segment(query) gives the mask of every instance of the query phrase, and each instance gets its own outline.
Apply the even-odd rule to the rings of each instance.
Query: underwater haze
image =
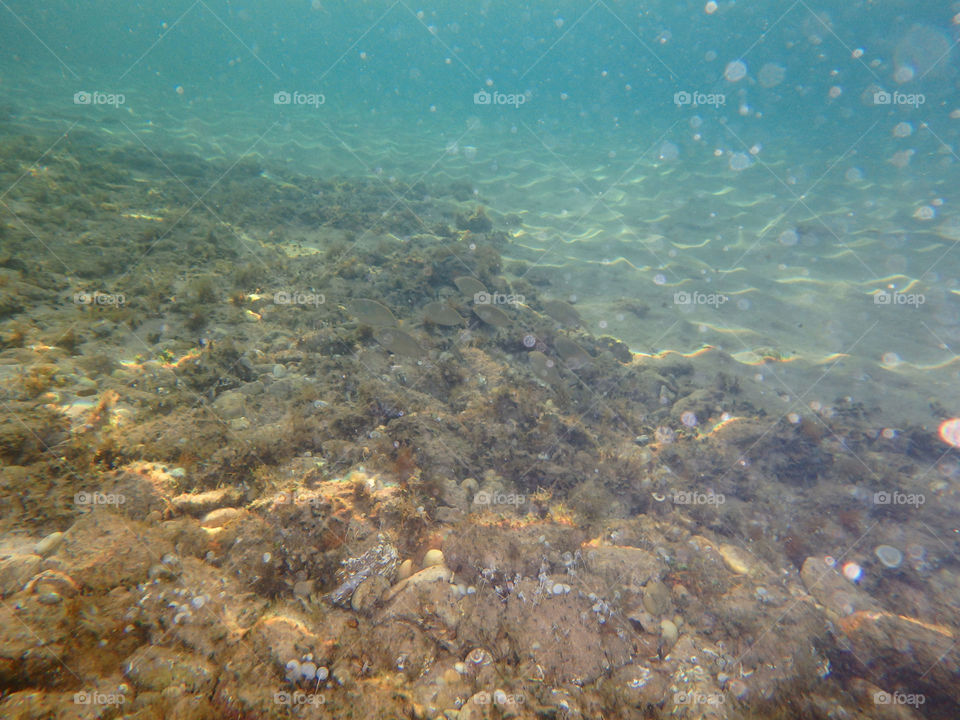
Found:
[[[960,436],[960,2],[872,1],[454,3],[192,0],[81,3],[0,1],[0,617],[0,716],[12,718],[698,718],[955,718],[960,716]]]

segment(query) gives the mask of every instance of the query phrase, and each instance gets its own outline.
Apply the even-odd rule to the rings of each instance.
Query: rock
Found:
[[[726,565],[733,573],[744,575],[750,573],[753,560],[746,551],[736,546],[727,544],[721,544],[716,547]]]
[[[115,505],[110,506],[125,515],[138,520],[146,517],[152,511],[165,512],[170,499],[177,490],[177,480],[169,475],[161,465],[145,462],[135,462],[114,473],[108,477],[101,488],[95,489],[106,497],[115,500]]]
[[[242,501],[242,491],[230,486],[199,493],[186,493],[175,496],[171,501],[172,505],[181,513],[197,517],[210,513],[214,510],[226,507],[234,507]]]
[[[862,592],[833,567],[825,563],[823,557],[808,557],[804,562],[800,573],[801,579],[807,591],[833,614],[843,616],[859,610],[880,610],[880,606],[868,595]]]
[[[223,420],[228,420],[241,417],[245,415],[246,411],[245,399],[244,394],[238,391],[232,390],[223,393],[217,397],[212,406],[213,411]]]
[[[71,577],[79,584],[96,591],[108,591],[122,585],[132,585],[146,580],[148,571],[156,556],[160,556],[170,549],[168,544],[159,538],[133,532],[128,521],[117,515],[109,512],[95,512],[83,516],[66,532],[59,555]]]
[[[295,597],[307,599],[314,591],[314,581],[311,579],[294,582],[293,591]]]
[[[79,593],[79,587],[75,581],[68,575],[62,572],[51,570],[45,570],[33,578],[28,585],[28,591],[40,595],[51,592],[56,593],[63,597],[72,597]]]
[[[953,651],[957,643],[956,633],[951,628],[883,611],[858,611],[836,620],[836,627],[846,638],[854,655],[878,677],[918,678],[923,681],[928,695],[937,690],[941,690],[945,698],[950,696],[952,687],[960,673],[960,659]]]
[[[583,547],[582,554],[590,572],[599,576],[610,586],[621,586],[638,594],[644,585],[660,573],[660,561],[647,551],[636,547],[612,546]]]
[[[423,567],[426,568],[433,566],[444,564],[444,559],[443,552],[438,549],[431,549],[426,552],[423,561]]]
[[[45,557],[53,553],[63,542],[63,532],[55,532],[46,536],[38,542],[35,547],[36,554]]]
[[[398,568],[397,575],[398,581],[403,581],[410,577],[413,573],[413,565],[412,560],[408,558],[402,562]]]
[[[270,658],[282,676],[286,672],[286,664],[293,659],[298,659],[309,653],[316,653],[321,649],[322,643],[320,637],[309,630],[305,621],[288,613],[261,618],[249,631],[247,636],[257,657]],[[315,656],[315,661],[319,662],[320,658]]]
[[[679,637],[679,631],[675,623],[667,618],[660,621],[660,642],[664,654],[668,653],[672,647],[676,644]]]
[[[42,561],[38,555],[16,554],[0,559],[0,596],[7,596],[19,592],[34,575],[39,571]]]
[[[449,583],[453,573],[445,565],[436,565],[424,569],[414,574],[405,580],[398,583],[389,591],[387,599],[389,600],[404,590],[408,586],[414,587],[427,584],[440,582]]]
[[[386,578],[381,575],[373,574],[360,583],[354,592],[351,599],[351,606],[354,611],[365,613],[369,612],[375,607],[390,588],[390,585]]]
[[[643,597],[643,605],[649,613],[655,616],[660,616],[665,614],[670,610],[671,604],[670,592],[664,583],[657,581],[650,581],[644,586]]]
[[[659,621],[642,607],[638,607],[627,614],[627,619],[637,624],[644,632],[653,634],[659,632],[660,628]]]
[[[138,649],[125,661],[123,670],[125,675],[141,690],[163,691],[172,686],[184,685],[188,692],[206,693],[211,689],[216,679],[214,666],[202,658],[183,651],[148,644]]]
[[[237,518],[246,513],[242,510],[237,508],[228,507],[214,510],[206,514],[201,521],[201,526],[208,529],[221,528]]]

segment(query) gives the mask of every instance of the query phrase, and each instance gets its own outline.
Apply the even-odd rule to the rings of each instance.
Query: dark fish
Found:
[[[464,320],[457,312],[448,306],[440,302],[430,302],[423,309],[425,319],[437,325],[450,326],[462,325]]]
[[[355,299],[347,302],[347,308],[350,313],[363,323],[377,327],[395,327],[399,324],[392,312],[384,305],[376,301],[368,299]]]
[[[584,324],[582,318],[573,306],[566,302],[558,300],[545,300],[543,304],[545,312],[562,325],[570,327]]]
[[[424,355],[424,351],[420,344],[409,334],[401,330],[394,328],[378,328],[374,333],[374,338],[384,347],[395,354],[416,358],[420,358]]]
[[[487,291],[482,282],[471,276],[462,276],[454,279],[454,283],[463,294],[471,298],[478,293],[486,293]]]
[[[489,324],[498,327],[504,327],[511,324],[511,319],[506,313],[493,305],[485,304],[473,304],[473,311],[480,319]]]

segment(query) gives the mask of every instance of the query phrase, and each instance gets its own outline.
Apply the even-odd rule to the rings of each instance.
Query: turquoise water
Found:
[[[214,567],[262,605],[224,610],[231,618],[286,612],[312,628],[329,624],[329,716],[345,716],[348,612],[367,620],[386,592],[352,607],[348,596],[369,579],[357,566],[398,590],[397,563],[443,547],[462,602],[507,594],[549,571],[575,585],[587,607],[649,637],[587,680],[556,670],[557,688],[616,687],[600,704],[614,717],[712,716],[666,696],[697,670],[660,667],[679,633],[700,653],[736,656],[740,670],[709,666],[727,717],[879,717],[871,688],[904,695],[920,717],[954,717],[957,694],[949,684],[960,587],[956,521],[960,478],[955,419],[960,413],[960,97],[960,2],[663,2],[453,3],[195,0],[84,3],[0,1],[0,435],[7,504],[5,558],[29,558],[0,595],[17,604],[35,570],[73,574],[50,592],[101,602],[110,588],[77,568],[76,555],[41,569],[35,541],[61,531],[95,547],[71,498],[100,486],[132,494],[128,531],[170,549],[115,586],[152,594],[183,555],[202,608]],[[27,665],[0,674],[4,696],[105,687],[121,674],[144,698],[157,689],[120,663],[145,647],[171,647],[195,659],[220,642],[176,633],[176,622],[139,616],[109,636],[118,662],[87,671],[82,648],[57,641],[69,671],[53,681]],[[584,531],[555,541],[573,560],[560,562],[527,538],[479,540],[462,529],[478,494],[511,498],[510,519]],[[574,566],[598,547],[649,550],[652,570],[642,592],[576,586]],[[406,689],[470,678],[470,695],[497,690],[459,668],[478,637],[462,628],[431,640],[437,656],[407,674]],[[773,650],[751,666],[742,662],[801,597],[825,612],[797,620],[796,678],[771,677]],[[515,650],[530,643],[517,622],[505,635],[517,658],[487,639],[502,686],[530,700],[549,660]],[[246,667],[208,692],[211,712],[270,714],[236,689],[248,683],[267,693],[286,687],[283,672]],[[358,677],[387,688],[393,654],[422,651],[411,641],[350,656]],[[322,533],[270,504],[275,493],[314,492]],[[462,276],[510,299],[505,315],[478,312]],[[706,490],[732,500],[713,515],[663,500]],[[672,630],[648,623],[647,598],[667,592],[677,607]],[[684,556],[706,536],[722,550],[715,565]],[[356,511],[341,546],[328,541],[345,506]],[[150,491],[133,493],[113,472],[153,478]],[[829,683],[820,703],[800,704],[816,676]],[[232,521],[252,523],[228,542],[216,534]],[[310,298],[299,316],[275,292]],[[738,625],[746,603],[768,624]],[[584,656],[611,625],[580,637]],[[897,492],[929,504],[888,508]],[[255,651],[288,646],[266,631]],[[611,580],[587,560],[585,583]],[[638,701],[648,671],[664,679]],[[452,702],[416,697],[437,715]],[[549,302],[561,301],[576,319],[558,319]],[[433,302],[460,313],[439,322]],[[936,659],[930,677],[909,668]],[[334,490],[358,476],[356,495]]]
[[[594,319],[647,350],[690,350],[707,343],[743,356],[768,345],[819,364],[839,352],[857,357],[857,373],[918,375],[951,398],[956,376],[951,350],[958,337],[952,304],[957,280],[951,245],[960,235],[951,192],[956,183],[955,24],[947,3],[924,5],[731,3],[674,5],[611,3],[510,7],[498,3],[430,8],[400,3],[182,3],[160,7],[123,3],[96,7],[7,4],[3,28],[3,90],[13,116],[52,132],[95,133],[98,142],[131,144],[142,154],[181,150],[227,161],[253,156],[298,171],[380,178],[410,177],[463,181],[504,214],[519,213],[525,223],[516,240],[532,247],[530,259],[551,265],[625,258],[640,271],[622,273],[608,290],[630,296],[639,287],[671,302],[672,289],[704,280],[731,293],[721,312],[695,315],[736,334],[735,342],[715,328],[678,336],[669,314],[651,325],[623,324],[599,296]],[[869,305],[883,289],[924,295],[922,313]],[[596,273],[578,266],[581,303],[596,289]],[[862,325],[878,325],[861,339]]]

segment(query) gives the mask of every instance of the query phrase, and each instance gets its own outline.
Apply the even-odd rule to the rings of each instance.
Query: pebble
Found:
[[[52,553],[62,544],[64,533],[60,532],[55,532],[48,535],[36,543],[35,550],[36,554],[44,557]]]
[[[676,643],[679,637],[679,632],[675,623],[670,620],[665,619],[660,622],[661,634],[661,644],[667,651]]]
[[[651,581],[644,587],[643,602],[644,608],[652,615],[657,616],[665,614],[670,608],[671,600],[669,591],[664,583],[657,581]]]
[[[423,567],[426,568],[444,564],[444,556],[442,551],[438,549],[430,549],[425,555],[423,561]]]
[[[406,579],[413,574],[413,564],[412,560],[408,558],[401,563],[398,569],[397,576],[398,582]]]
[[[201,526],[210,529],[222,527],[243,513],[240,509],[227,507],[214,510],[206,514],[201,521]]]
[[[750,570],[750,561],[746,556],[746,552],[737,547],[732,545],[725,544],[719,546],[717,549],[727,567],[733,572],[739,574],[748,574]]]

